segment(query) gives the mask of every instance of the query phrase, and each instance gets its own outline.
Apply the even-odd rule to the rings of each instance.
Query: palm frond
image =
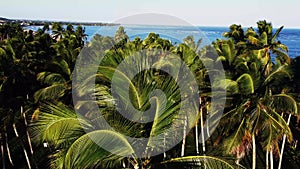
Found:
[[[168,161],[163,162],[162,165],[163,163],[166,167],[167,168],[197,168],[202,169],[206,168],[215,169],[219,168],[226,169],[233,169],[237,167],[238,166],[233,165],[222,159],[216,157],[208,156],[186,156],[188,157],[184,157],[172,159]]]
[[[254,83],[252,78],[251,75],[244,73],[246,74],[241,75],[236,81],[238,83],[239,87],[239,93],[245,95],[254,93]]]
[[[294,115],[299,116],[298,107],[296,100],[291,96],[286,94],[276,94],[278,95],[273,95],[273,99],[272,106],[277,112],[281,112]]]
[[[35,92],[34,96],[35,102],[43,100],[54,100],[59,98],[63,96],[66,89],[66,84],[54,84],[45,88],[43,88]]]
[[[66,81],[62,75],[57,73],[47,72],[42,72],[37,75],[37,80],[42,82],[42,84],[46,84],[51,85],[57,83],[59,84],[66,83]]]
[[[281,27],[277,29],[271,40],[271,42],[273,42],[278,38],[280,33],[284,27],[285,26],[281,26]]]
[[[279,78],[285,78],[287,77],[291,79],[292,77],[290,72],[287,66],[285,65],[279,67],[278,68],[271,72],[271,74],[267,76],[267,78],[265,79],[263,84],[266,85],[268,85],[271,81],[276,79],[276,81],[279,81]]]
[[[60,103],[56,105],[49,103],[45,103],[39,110],[39,115],[34,116],[38,116],[37,120],[32,123],[31,128],[33,138],[38,144],[42,144],[44,142],[48,142],[56,147],[60,147],[71,143],[75,141],[78,137],[84,133],[84,129],[92,128],[87,121],[82,118],[77,117],[76,113],[71,109]]]
[[[113,161],[116,165],[121,163],[119,162],[125,157],[129,157],[135,152],[125,137],[113,131],[107,130],[97,130],[88,133],[82,136],[73,143],[68,150],[66,155],[64,164],[65,168],[83,168],[99,166],[104,165],[101,163],[105,163],[108,161]]]

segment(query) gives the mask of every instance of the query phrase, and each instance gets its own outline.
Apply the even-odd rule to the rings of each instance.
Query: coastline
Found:
[[[10,19],[2,17],[0,17],[0,25],[2,25],[8,23],[17,23],[23,26],[44,26],[42,25],[47,24],[51,25],[56,22],[60,24],[65,25],[69,24],[76,25],[94,26],[118,26],[121,24],[115,23],[111,23],[93,22],[77,22],[69,21],[71,22],[65,21],[47,21],[39,20],[15,19]]]

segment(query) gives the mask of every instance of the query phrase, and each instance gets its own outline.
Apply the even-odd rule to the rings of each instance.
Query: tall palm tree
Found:
[[[75,107],[79,107],[82,110],[86,110],[82,116],[84,117],[85,125],[89,126],[87,134],[75,133],[78,136],[71,136],[75,139],[67,143],[62,140],[63,147],[59,147],[65,151],[58,155],[58,163],[55,167],[92,166],[96,166],[104,164],[113,160],[119,164],[125,160],[133,167],[148,168],[151,164],[151,158],[152,154],[160,151],[165,147],[158,146],[162,135],[166,129],[170,128],[174,120],[178,118],[178,113],[180,109],[180,102],[185,102],[180,96],[179,88],[176,82],[172,77],[168,77],[164,72],[152,69],[137,74],[133,79],[123,71],[118,70],[119,65],[124,62],[131,65],[132,68],[142,68],[148,64],[149,66],[156,65],[156,67],[167,66],[162,64],[165,56],[163,56],[164,52],[150,51],[141,54],[144,56],[139,59],[147,59],[136,64],[135,58],[128,58],[133,51],[125,45],[111,50],[107,52],[100,65],[97,72],[91,76],[101,78],[101,81],[96,80],[96,88],[92,91],[85,86],[90,82],[91,78],[84,79],[83,83],[75,85],[79,98],[86,98],[90,94],[96,96],[98,105],[102,107],[99,112],[89,108],[88,100],[77,101]],[[51,109],[53,112],[66,111],[65,108],[50,108],[54,106],[52,104],[41,111],[40,120],[37,121],[36,126],[33,128],[38,138],[46,138],[43,140],[56,147],[60,145],[58,135],[65,138],[69,137],[64,135],[66,127],[60,126],[61,130],[57,130],[58,125],[65,125],[69,117],[65,118],[55,117],[60,120],[51,119],[47,109]],[[97,145],[92,140],[88,141],[88,136],[93,135],[99,140],[104,134],[110,135],[106,141],[116,140],[116,144],[126,145],[129,151],[123,151],[128,158],[124,158],[124,154],[120,154],[120,151],[108,153],[101,148],[93,148]],[[153,118],[152,122],[144,124],[134,123],[118,114],[115,104],[122,107],[121,109],[130,117],[136,120],[148,120]],[[114,78],[121,84],[128,83],[129,87],[129,99],[127,96],[128,88],[116,88],[117,92],[113,93],[107,89]],[[79,146],[83,152],[92,149],[97,150],[98,155],[88,161],[89,156],[82,156],[77,161],[75,156],[79,156]],[[148,141],[139,143],[137,142],[131,143],[129,139],[116,132],[127,133],[127,136],[136,137],[149,137]],[[92,120],[101,114],[117,132],[107,130],[107,127],[97,121]],[[51,120],[54,120],[54,125],[57,136],[51,136],[53,133]],[[157,88],[165,92],[165,97],[160,93],[152,94]],[[173,139],[170,133],[167,138],[167,144],[171,144]],[[139,111],[149,111],[142,117],[137,116]],[[143,156],[142,160],[138,160],[134,155]],[[104,142],[98,142],[98,144],[107,145],[103,139]],[[45,76],[45,80],[54,78]],[[111,160],[107,160],[107,155],[111,156]],[[156,57],[159,52],[163,57]],[[89,142],[86,146],[80,145]],[[72,117],[76,116],[74,110]],[[151,62],[153,58],[157,62]],[[91,46],[96,45],[94,41]],[[103,159],[100,154],[104,154]],[[190,114],[193,111],[189,110]],[[65,121],[61,124],[60,121]],[[179,122],[178,127],[181,127]],[[49,134],[49,137],[44,136]]]
[[[271,25],[264,22],[259,22],[259,33],[256,33],[251,27],[247,30],[244,41],[240,40],[238,43],[237,38],[228,33],[227,36],[235,41],[227,40],[228,41],[220,40],[214,44],[219,55],[219,59],[225,66],[227,78],[220,86],[227,88],[229,96],[233,99],[233,109],[223,117],[228,120],[234,125],[238,118],[240,120],[235,127],[237,132],[228,139],[225,143],[227,148],[227,152],[235,153],[239,161],[251,147],[252,142],[253,158],[252,168],[256,168],[256,152],[255,143],[257,142],[255,138],[258,133],[265,133],[261,139],[263,147],[268,152],[278,153],[278,140],[282,139],[284,133],[288,132],[291,139],[291,133],[287,124],[280,115],[283,107],[276,107],[275,100],[280,100],[290,106],[285,106],[287,112],[291,112],[296,113],[296,103],[294,99],[285,94],[280,93],[285,90],[286,85],[279,85],[280,78],[290,80],[291,75],[286,64],[290,63],[286,59],[283,63],[280,59],[278,59],[277,64],[273,64],[271,60],[270,51],[276,51],[272,53],[276,53],[279,58],[286,57],[276,52],[278,48],[284,47],[276,40],[282,28],[278,29],[275,34],[273,34]],[[260,121],[255,125],[254,121]],[[240,140],[238,144],[234,140]],[[232,102],[228,99],[228,103]],[[274,81],[275,77],[278,80]],[[227,130],[230,131],[231,127]]]

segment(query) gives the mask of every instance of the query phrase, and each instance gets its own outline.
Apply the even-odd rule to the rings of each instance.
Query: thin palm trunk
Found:
[[[238,159],[235,161],[238,166],[240,165],[240,159]]]
[[[26,160],[27,164],[29,169],[31,169],[31,166],[27,152],[24,145],[22,141],[19,137],[19,135],[17,131],[17,129],[15,124],[14,122],[13,126],[16,137],[20,140],[21,148],[22,146],[23,150]]]
[[[5,140],[6,144],[6,148],[9,160],[12,166],[14,166],[11,156],[11,155],[8,143],[8,138],[6,130],[5,132],[5,136],[6,142]]]
[[[123,168],[126,168],[125,158],[123,161],[122,159],[122,164]]]
[[[23,112],[23,108],[21,105],[21,109],[20,113],[21,111],[21,116],[23,117],[25,126],[26,128],[26,134],[28,142],[28,143],[30,150],[31,156],[33,156],[33,152],[34,154],[33,149],[31,139],[28,128],[28,124],[26,119],[26,115],[24,111]],[[32,160],[36,168],[37,169],[38,167],[38,166],[35,160],[34,159],[33,157]],[[29,99],[28,95],[27,94],[27,99]]]
[[[199,155],[199,141],[198,126],[198,121],[197,119],[195,126],[195,142],[196,150],[196,154]]]
[[[201,118],[200,124],[201,128],[201,132],[202,146],[203,154],[205,154],[206,149],[205,148],[205,144],[204,131],[204,127],[203,112],[202,103],[202,99],[201,96],[199,100],[200,104],[200,120]]]
[[[267,150],[266,153],[266,169],[269,169],[269,150]]]
[[[252,138],[252,147],[253,145],[252,152],[252,169],[255,169],[256,167],[256,145],[255,140],[255,136],[253,133]]]
[[[3,143],[2,135],[0,133],[0,142],[1,146],[0,144],[1,149],[2,163],[3,169],[5,169],[5,161],[4,148],[2,143]]]
[[[187,132],[186,134],[187,130],[186,132],[187,128],[187,117],[185,114],[184,121],[183,134],[183,138],[181,151],[181,155],[183,158],[185,151],[186,138]]]
[[[286,141],[286,136],[287,138],[286,133],[283,138],[283,141],[281,149],[279,162],[278,169],[281,169],[283,155],[285,143]],[[288,121],[287,120],[287,125],[289,125],[291,118],[291,114],[289,114]]]
[[[207,132],[207,137],[210,138],[209,124],[209,120],[206,121],[207,126],[206,124],[207,128],[206,126]],[[207,111],[207,113],[207,118],[209,115]]]
[[[31,154],[32,155],[33,155],[33,151],[30,135],[28,129],[28,124],[27,123],[26,116],[23,110],[23,108],[21,105],[21,114],[24,120],[25,128],[26,126],[26,133],[29,146]]]
[[[166,155],[166,134],[164,132],[164,138],[163,142],[164,146],[164,153],[163,154],[165,160],[167,156]]]
[[[271,148],[270,155],[270,169],[273,169],[274,168],[273,163],[273,150]]]

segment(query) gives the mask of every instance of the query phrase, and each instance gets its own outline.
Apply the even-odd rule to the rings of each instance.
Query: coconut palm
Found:
[[[50,57],[45,65],[48,68],[38,73],[37,78],[41,83],[44,87],[35,92],[34,96],[36,101],[49,100],[63,99],[66,104],[70,104],[71,98],[71,91],[72,75],[71,73],[75,67],[76,59],[80,52],[82,48],[84,43],[84,38],[87,36],[84,34],[84,30],[80,25],[74,32],[73,27],[70,23],[65,31],[58,23],[55,23],[52,28],[53,32],[56,34],[60,33],[61,37],[60,40],[55,43],[51,44],[50,48],[54,50],[54,56]]]
[[[279,104],[275,104],[274,102],[285,102],[287,110],[284,112],[289,112],[293,114],[297,113],[297,106],[295,100],[290,96],[279,93],[283,88],[279,89],[278,86],[279,81],[275,81],[271,79],[289,79],[290,75],[286,66],[275,65],[268,75],[261,74],[259,70],[265,70],[266,65],[270,63],[263,61],[260,63],[257,59],[256,62],[252,62],[249,67],[246,61],[244,68],[245,73],[241,75],[234,81],[227,79],[223,85],[227,83],[226,87],[229,93],[234,96],[235,107],[224,116],[228,120],[229,118],[230,124],[234,125],[238,118],[242,120],[233,128],[237,128],[236,132],[226,142],[227,151],[236,154],[239,161],[251,147],[252,142],[253,158],[253,163],[252,167],[255,168],[255,158],[256,154],[255,145],[255,138],[258,133],[263,133],[262,140],[262,146],[268,152],[278,153],[278,141],[282,139],[283,135],[288,134],[291,140],[291,132],[285,120],[280,116],[283,107],[278,107]],[[242,142],[236,144],[238,139]],[[256,58],[261,59],[261,58],[258,54]],[[273,94],[273,92],[277,92],[279,94]]]
[[[277,62],[282,64],[286,63],[290,63],[290,58],[287,54],[288,50],[287,46],[281,43],[278,39],[279,35],[283,28],[283,26],[274,31],[271,23],[266,22],[268,21],[262,20],[264,21],[258,21],[257,24],[257,31],[251,27],[246,30],[246,32],[243,31],[243,28],[239,25],[235,25],[230,26],[230,31],[225,33],[224,32],[224,36],[228,38],[233,40],[237,45],[237,49],[238,55],[248,50],[257,50],[264,49],[266,52],[266,57],[270,58],[271,56],[275,58],[276,58]]]
[[[35,92],[34,97],[36,102],[46,100],[54,100],[59,99],[65,97],[69,100],[70,99],[71,85],[71,72],[69,66],[65,60],[61,59],[60,60],[49,63],[49,67],[50,67],[54,68],[51,70],[56,70],[55,72],[51,72],[50,69],[48,71],[40,72],[37,76],[37,80],[41,82],[41,84],[45,86],[45,87]]]
[[[133,79],[129,78],[128,75],[118,69],[118,67],[134,50],[121,45],[121,47],[107,52],[100,65],[97,74],[91,76],[100,77],[101,81],[96,80],[97,84],[95,90],[91,92],[86,86],[92,78],[84,79],[84,82],[75,86],[79,97],[86,98],[90,94],[96,96],[98,105],[102,107],[100,112],[88,108],[88,100],[78,100],[75,106],[82,110],[86,110],[83,115],[86,125],[91,126],[88,130],[87,136],[80,134],[72,140],[69,144],[63,142],[65,153],[58,154],[60,163],[55,166],[70,168],[74,166],[92,166],[103,165],[105,162],[104,158],[110,163],[112,160],[119,165],[125,160],[130,165],[134,167],[138,165],[142,168],[146,168],[150,167],[150,160],[151,154],[161,150],[163,147],[159,147],[157,143],[162,139],[160,136],[172,123],[177,117],[180,106],[179,102],[181,102],[179,89],[174,79],[167,77],[165,73],[154,70],[149,70],[141,73]],[[124,145],[131,151],[123,151],[126,154],[119,154],[121,151],[108,153],[100,148],[95,149],[96,144],[92,140],[88,141],[90,135],[95,135],[99,140],[105,133],[111,136],[107,141],[116,140],[116,144]],[[133,144],[125,137],[115,132],[107,130],[105,126],[98,121],[93,121],[94,118],[102,114],[112,127],[118,132],[123,133],[127,133],[127,136],[136,137],[149,137],[148,141],[142,144],[137,142]],[[141,120],[136,111],[145,111],[151,107],[152,113],[145,116],[145,120],[154,118],[153,122],[146,124],[135,123],[131,122],[117,113],[117,109],[114,105],[122,106],[122,110],[126,112],[128,116],[137,120]],[[129,83],[130,99],[125,97],[127,89],[117,88],[118,92],[114,94],[109,91],[108,88],[115,75],[118,76],[117,80],[120,84]],[[47,126],[50,122],[45,122],[38,120],[36,124],[38,126],[33,128],[37,133],[36,135],[43,139],[44,134],[53,132],[51,126]],[[80,159],[76,160],[75,156],[79,156],[79,146],[84,151],[91,149],[97,150],[98,156],[89,160],[90,156],[80,156]],[[58,147],[57,138],[53,136],[43,140]],[[153,53],[150,51],[145,53],[145,56],[141,58],[150,61],[158,52]],[[131,65],[132,68],[146,66],[138,64],[129,58],[126,63]],[[47,112],[41,110],[40,116],[42,120],[50,120]],[[165,92],[166,98],[162,97],[160,93],[156,93],[157,95],[151,95],[152,91],[158,89]],[[63,130],[66,128],[60,125],[61,131],[56,131],[59,135],[67,138],[67,136],[63,136],[66,131]],[[134,154],[145,157],[139,161]],[[45,76],[45,80],[50,80],[53,78]],[[160,65],[158,61],[152,64]],[[84,146],[80,144],[91,142]],[[99,144],[105,145],[105,142],[99,142]],[[102,159],[99,153],[105,155]],[[112,156],[109,161],[107,155]],[[77,114],[73,110],[73,116]],[[91,46],[96,45],[93,41]],[[168,137],[172,137],[170,133]],[[165,59],[162,56],[161,60]]]
[[[245,41],[245,38],[244,31],[241,25],[238,25],[234,24],[229,27],[230,31],[228,32],[226,32],[222,35],[225,37],[233,39],[235,43],[241,42]]]

